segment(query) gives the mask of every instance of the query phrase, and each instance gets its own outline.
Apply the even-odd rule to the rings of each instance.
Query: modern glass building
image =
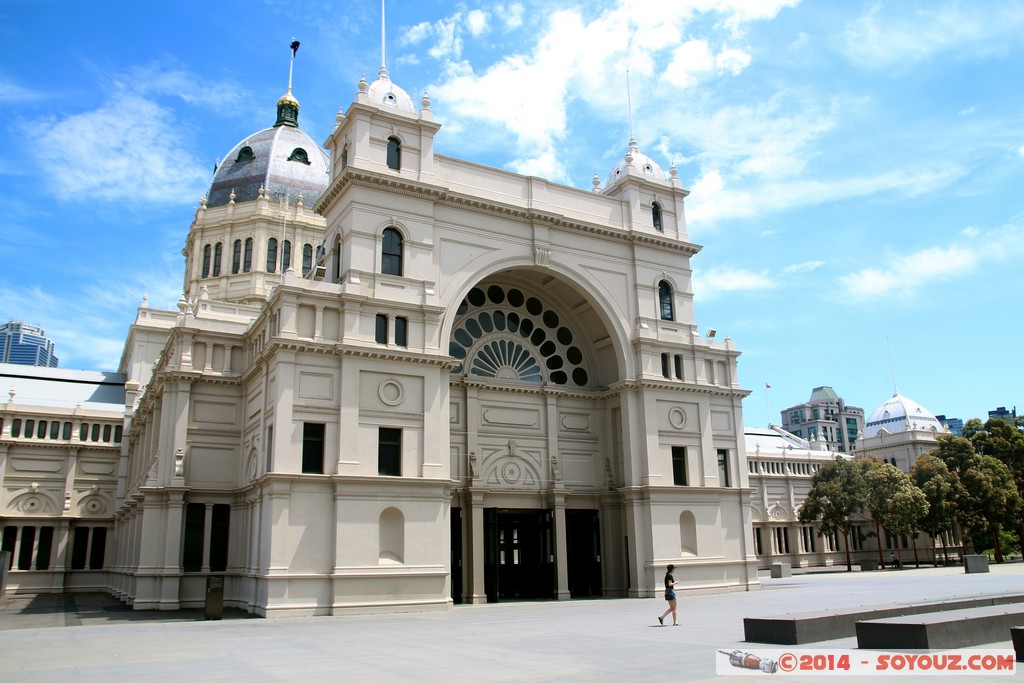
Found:
[[[54,354],[55,350],[54,343],[45,336],[44,330],[39,327],[18,321],[12,321],[0,326],[0,362],[13,364],[46,367],[58,367],[58,359]]]

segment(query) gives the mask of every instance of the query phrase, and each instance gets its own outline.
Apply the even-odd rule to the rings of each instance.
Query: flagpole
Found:
[[[766,381],[765,384],[766,410],[766,414],[768,421],[768,427],[771,428],[771,413],[769,401],[769,390],[771,387]]]

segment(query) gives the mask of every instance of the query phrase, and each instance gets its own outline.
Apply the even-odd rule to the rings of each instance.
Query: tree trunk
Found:
[[[917,537],[912,535],[911,540],[914,553],[915,567],[920,569],[920,562],[917,545],[916,544]]]
[[[849,542],[849,536],[848,532],[844,530],[843,537],[847,570],[848,572],[852,572],[852,564],[850,555]]]
[[[1003,563],[1003,558],[1000,541],[1000,534],[1001,528],[999,524],[995,524],[993,527],[994,545],[994,552],[995,562],[999,564]]]
[[[879,520],[875,517],[876,535],[876,543],[878,552],[878,556],[880,567],[885,567],[885,563],[881,546],[882,539],[881,532],[881,528]]]

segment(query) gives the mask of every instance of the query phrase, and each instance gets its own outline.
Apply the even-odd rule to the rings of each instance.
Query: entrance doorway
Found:
[[[567,550],[567,566],[569,590],[572,598],[602,596],[602,581],[599,514],[597,510],[566,510]]]
[[[513,510],[485,508],[485,586],[488,602],[522,599],[553,599],[555,595],[555,552],[551,512],[546,510]]]

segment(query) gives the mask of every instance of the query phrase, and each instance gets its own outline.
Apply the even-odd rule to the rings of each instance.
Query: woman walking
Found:
[[[677,617],[677,600],[674,588],[675,582],[673,574],[675,568],[672,564],[668,565],[664,579],[665,593],[665,598],[668,603],[668,607],[664,613],[657,618],[660,624],[664,625],[664,619],[670,612],[673,619],[673,626],[679,625]]]

